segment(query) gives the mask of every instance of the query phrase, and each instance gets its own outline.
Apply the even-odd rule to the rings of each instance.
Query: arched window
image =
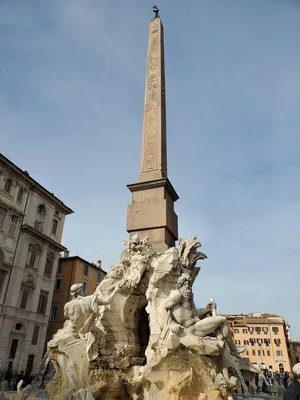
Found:
[[[34,223],[35,229],[36,229],[42,232],[43,231],[43,227],[45,218],[46,210],[45,206],[42,204],[40,204],[37,209],[35,224]]]
[[[12,180],[9,178],[7,178],[5,183],[4,190],[5,192],[10,193],[12,185]]]
[[[24,192],[23,188],[20,187],[18,193],[17,200],[20,202],[22,202]]]

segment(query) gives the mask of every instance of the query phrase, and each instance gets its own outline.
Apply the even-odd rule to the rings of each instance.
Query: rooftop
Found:
[[[60,259],[61,262],[65,262],[75,260],[79,260],[86,264],[99,270],[103,271],[104,274],[106,274],[108,273],[96,264],[90,262],[77,255],[76,256],[62,257]]]
[[[35,180],[29,175],[28,171],[24,170],[24,171],[21,169],[10,160],[0,153],[0,162],[2,161],[3,163],[7,165],[17,174],[21,175],[22,177],[27,183],[32,185],[41,190],[44,194],[45,195],[49,197],[61,208],[62,208],[66,215],[71,214],[74,212],[72,209],[67,206],[59,199],[54,195],[55,194],[48,191],[48,190]]]
[[[240,326],[248,324],[281,324],[285,323],[285,321],[283,317],[275,314],[265,313],[260,313],[254,312],[256,313],[244,314],[222,314],[228,319],[234,319],[236,325],[240,325]]]

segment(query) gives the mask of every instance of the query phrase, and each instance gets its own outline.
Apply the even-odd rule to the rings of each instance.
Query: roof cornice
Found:
[[[50,246],[51,247],[60,252],[63,251],[67,250],[67,248],[60,244],[61,243],[56,242],[52,239],[41,232],[40,232],[31,226],[27,224],[25,224],[21,226],[21,230],[24,232],[28,233],[32,236],[34,236],[38,239],[44,242],[49,244]]]
[[[178,201],[179,197],[171,183],[168,178],[160,178],[162,179],[158,179],[149,181],[144,181],[132,184],[128,184],[127,186],[130,191],[133,192],[145,190],[154,189],[161,187],[164,187],[167,191],[171,197],[173,201]]]
[[[50,192],[35,180],[26,172],[22,170],[16,165],[2,154],[0,152],[0,162],[7,168],[17,175],[19,179],[21,179],[33,189],[40,193],[51,202],[55,204],[57,208],[67,215],[73,213],[74,211],[66,205],[52,193]]]

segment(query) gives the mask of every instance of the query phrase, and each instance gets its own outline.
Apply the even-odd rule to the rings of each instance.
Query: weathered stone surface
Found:
[[[240,374],[235,358],[231,355],[230,340],[219,331],[226,321],[216,315],[215,303],[211,300],[205,309],[196,309],[192,295],[192,285],[199,271],[196,261],[207,257],[198,250],[200,244],[195,237],[180,242],[178,248],[171,248],[162,254],[153,254],[146,238],[142,239],[136,236],[131,240],[125,242],[127,249],[123,255],[119,264],[115,264],[97,289],[94,296],[99,296],[102,300],[117,287],[116,291],[109,304],[95,309],[93,319],[86,325],[85,320],[80,319],[81,323],[95,333],[97,327],[101,326],[102,340],[94,340],[94,353],[98,357],[91,358],[86,350],[90,335],[78,336],[74,335],[60,336],[59,340],[54,340],[49,343],[49,353],[57,374],[47,386],[48,398],[56,400],[73,398],[82,399],[122,400],[187,399],[192,400],[225,398],[236,383],[235,370]],[[74,326],[78,326],[77,318],[83,317],[80,312],[73,320]],[[202,330],[206,332],[202,337],[197,334]],[[85,298],[78,297],[78,302],[84,302]]]

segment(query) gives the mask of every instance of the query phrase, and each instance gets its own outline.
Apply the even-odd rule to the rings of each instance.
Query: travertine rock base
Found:
[[[161,399],[176,400],[197,400],[202,399],[205,394],[215,389],[215,383],[211,374],[211,370],[217,368],[216,364],[213,359],[203,356],[195,355],[189,350],[182,348],[168,356],[155,368],[151,372],[149,376],[143,385],[143,398],[146,400],[157,400]],[[222,395],[216,389],[217,396],[212,396],[215,398]]]

